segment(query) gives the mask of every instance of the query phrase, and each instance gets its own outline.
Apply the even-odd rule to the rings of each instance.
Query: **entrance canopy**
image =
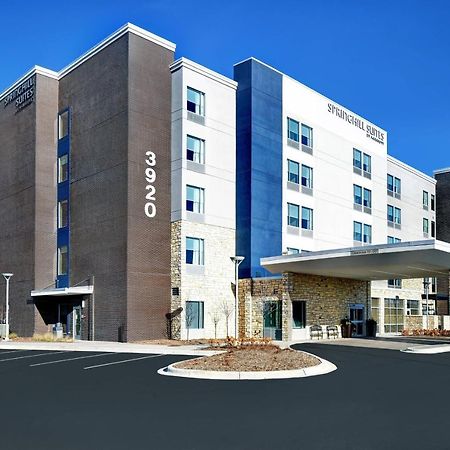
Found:
[[[371,280],[404,279],[443,276],[449,277],[450,265],[450,243],[435,240],[425,240],[421,241],[403,242],[394,244],[372,245],[348,248],[303,253],[270,257],[261,259],[261,265],[272,273],[290,272],[323,276],[371,281]]]
[[[45,297],[52,296],[56,297],[63,296],[86,295],[93,294],[94,290],[94,286],[75,286],[77,287],[59,288],[53,288],[49,289],[35,290],[31,291],[31,297],[40,297],[47,296]]]

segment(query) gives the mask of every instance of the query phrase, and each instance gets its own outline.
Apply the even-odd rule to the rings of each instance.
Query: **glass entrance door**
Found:
[[[281,301],[264,301],[263,308],[263,321],[264,325],[263,332],[264,337],[267,337],[276,340],[281,340],[282,338],[281,319],[282,315],[281,306]]]
[[[66,325],[66,335],[70,336],[76,340],[81,340],[81,306],[78,305],[73,307],[71,312],[67,314]]]
[[[364,305],[360,304],[350,304],[349,318],[353,325],[353,336],[358,337],[362,337],[364,334]]]

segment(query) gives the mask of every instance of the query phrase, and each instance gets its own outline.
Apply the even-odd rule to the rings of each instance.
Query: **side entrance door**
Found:
[[[360,337],[364,336],[364,304],[350,304],[349,317],[353,325],[353,336]]]
[[[67,335],[72,336],[73,339],[77,340],[81,340],[81,321],[82,317],[81,310],[81,305],[77,305],[73,307],[71,312],[67,314],[66,326],[66,330]]]
[[[282,338],[281,320],[282,314],[281,305],[281,301],[275,301],[270,300],[264,301],[263,308],[263,336],[269,338],[276,340],[281,340]]]

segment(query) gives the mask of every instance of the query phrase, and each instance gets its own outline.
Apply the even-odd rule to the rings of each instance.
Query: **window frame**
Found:
[[[63,200],[58,201],[58,216],[57,225],[58,229],[61,229],[66,228],[69,224],[69,203],[67,199],[63,199]],[[65,223],[63,226],[63,211],[64,213],[63,205],[67,206],[66,207],[65,212]]]
[[[287,138],[291,141],[298,143],[300,142],[300,122],[288,116],[287,119]],[[291,124],[296,125],[297,131],[296,133],[295,130],[291,131]],[[295,138],[296,135],[296,140]]]
[[[187,134],[186,137],[186,158],[187,160],[195,163],[204,165],[205,163],[205,140],[189,134]],[[194,141],[199,142],[199,147],[198,152],[194,149],[189,148],[189,144],[190,140]],[[189,158],[189,152],[192,152],[193,156],[193,160]],[[198,158],[194,157],[198,154]]]
[[[299,185],[300,183],[300,163],[297,162],[293,160],[288,159],[288,165],[287,163],[288,169],[288,181],[295,184]],[[297,173],[293,172],[291,172],[291,164],[297,167]],[[297,181],[291,179],[291,174],[297,177]]]
[[[299,228],[300,226],[300,206],[296,204],[288,202],[287,205],[287,224],[292,227]],[[297,217],[293,216],[291,216],[291,210],[295,211],[296,209],[297,213]],[[294,221],[296,220],[297,222]]]
[[[306,188],[313,189],[313,168],[302,163],[301,168],[301,185]],[[304,169],[306,169],[308,173],[309,176],[307,177],[304,176]],[[305,179],[305,184],[304,182]]]
[[[189,86],[187,86],[187,92],[186,90],[187,95],[186,100],[186,107],[187,111],[193,114],[204,117],[205,115],[205,93]],[[199,94],[199,104],[196,103],[189,100],[189,93],[190,91],[195,92],[193,93]],[[195,111],[192,111],[189,107],[189,103],[196,105]],[[199,110],[197,113],[197,105]]]
[[[308,207],[302,206],[301,211],[301,228],[304,230],[308,230],[312,231],[313,229],[313,209]],[[309,213],[309,217],[306,219],[304,219],[304,215],[303,212],[306,211]],[[304,226],[304,222],[305,223],[310,226]]]
[[[58,261],[57,268],[57,275],[60,276],[64,276],[68,275],[69,266],[68,255],[69,250],[68,249],[68,245],[62,245],[58,247],[57,252],[57,257]],[[65,271],[61,270],[65,265]],[[65,249],[65,251],[62,250]]]
[[[194,329],[204,329],[204,302],[195,300],[187,300],[185,303],[186,310],[185,317],[185,322],[186,328],[191,330]],[[190,324],[188,321],[188,311],[195,305],[197,310],[194,314],[194,318]],[[191,323],[194,321],[195,319],[195,323]]]
[[[204,239],[188,236],[186,236],[185,241],[186,248],[185,251],[185,264],[195,266],[200,266],[200,267],[205,265],[204,244]],[[193,242],[198,243],[198,250],[194,248],[188,248],[188,242]],[[189,258],[188,257],[188,252],[192,252],[192,262],[188,262]],[[198,252],[198,256],[196,258],[196,252]]]
[[[200,187],[186,184],[186,211],[191,212],[197,214],[205,214],[205,189]],[[193,200],[189,199],[189,192],[198,192],[198,197],[199,197],[198,201]],[[188,202],[192,202],[192,211],[189,207]],[[196,209],[196,205],[198,205]]]
[[[307,147],[312,148],[313,148],[313,128],[303,123],[301,125],[301,144]],[[307,133],[308,134],[304,134],[304,128]]]
[[[69,177],[69,156],[67,153],[58,157],[58,184],[61,183],[68,181]],[[65,179],[62,179],[61,175],[65,173]],[[64,158],[67,162],[63,163],[62,162]],[[65,170],[63,170],[63,167],[65,167]]]

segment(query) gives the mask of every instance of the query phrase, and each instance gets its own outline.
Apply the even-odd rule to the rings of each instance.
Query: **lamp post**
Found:
[[[429,288],[430,282],[428,278],[424,278],[423,284],[425,292],[426,298],[426,328],[428,331],[428,325],[429,327],[428,321],[428,306],[429,292]]]
[[[245,258],[246,257],[240,256],[232,256],[234,257],[230,257],[231,261],[234,263],[235,267],[235,336],[237,340],[238,338],[238,285],[238,268],[239,266]]]
[[[5,341],[9,341],[9,284],[10,278],[14,275],[11,273],[2,273],[3,277],[5,278],[6,284],[6,293],[5,297],[6,309],[5,320],[6,318],[5,335]]]

